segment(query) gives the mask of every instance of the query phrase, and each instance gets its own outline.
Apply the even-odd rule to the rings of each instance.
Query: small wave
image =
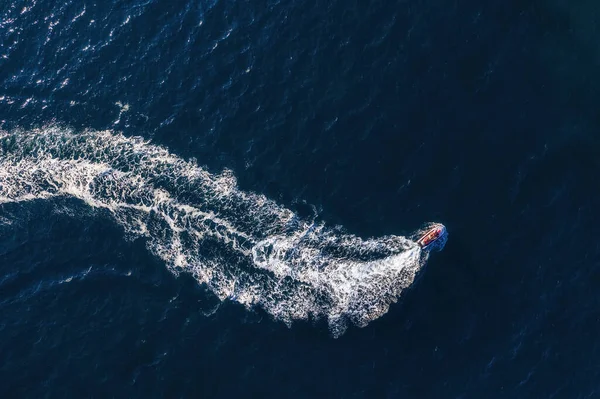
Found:
[[[386,313],[389,307],[412,282],[427,257],[412,240],[398,236],[364,239],[301,217],[262,195],[239,190],[232,172],[227,170],[219,174],[211,174],[192,161],[185,160],[139,137],[128,137],[108,131],[86,131],[78,133],[58,126],[26,131],[0,131],[0,204],[69,196],[77,198],[92,207],[106,210],[131,238],[144,237],[151,252],[162,259],[171,271],[190,273],[222,300],[232,299],[248,307],[260,306],[276,319],[291,325],[294,320],[327,318],[334,337],[343,334],[349,322],[362,326]]]

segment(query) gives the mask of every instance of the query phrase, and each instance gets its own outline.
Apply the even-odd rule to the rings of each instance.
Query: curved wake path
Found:
[[[146,237],[149,250],[162,259],[173,272],[189,272],[221,299],[231,298],[248,307],[259,305],[275,318],[289,325],[296,319],[327,318],[334,337],[345,332],[348,321],[362,326],[384,314],[404,289],[411,284],[426,258],[414,242],[403,237],[389,236],[366,240],[305,220],[261,195],[240,191],[230,171],[218,175],[210,174],[195,163],[170,154],[168,150],[137,137],[128,137],[106,131],[87,131],[79,133],[56,127],[29,131],[0,132],[0,210],[3,203],[49,199],[68,196],[78,198],[92,207],[104,209],[121,225],[129,237]]]

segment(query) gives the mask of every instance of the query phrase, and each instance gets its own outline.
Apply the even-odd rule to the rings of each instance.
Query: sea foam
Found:
[[[392,235],[366,240],[308,218],[303,218],[262,195],[240,190],[231,170],[212,175],[193,160],[186,160],[140,137],[129,137],[110,131],[76,131],[54,126],[33,130],[0,131],[0,211],[3,203],[45,200],[67,196],[79,199],[91,207],[105,210],[124,230],[127,238],[145,238],[149,250],[163,261],[173,273],[189,272],[222,300],[232,299],[249,308],[260,306],[276,319],[291,325],[294,320],[326,318],[335,337],[344,332],[349,322],[362,326],[386,313],[389,307],[412,282],[428,256],[411,239]],[[12,223],[3,218],[1,223]]]

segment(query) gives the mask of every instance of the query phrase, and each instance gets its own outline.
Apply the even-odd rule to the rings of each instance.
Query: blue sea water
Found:
[[[597,7],[594,2],[539,1],[253,1],[86,1],[19,0],[0,4],[0,397],[120,397],[559,398],[600,398],[599,299],[600,253],[597,202],[599,102]],[[431,221],[445,223],[450,236],[443,252],[426,254],[415,245],[412,234]]]

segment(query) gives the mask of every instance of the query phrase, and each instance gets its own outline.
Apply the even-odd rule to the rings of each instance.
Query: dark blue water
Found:
[[[0,3],[0,397],[149,397],[590,398],[600,396],[599,300],[600,258],[597,191],[600,154],[598,8],[593,2],[539,1],[294,1],[17,1]],[[428,256],[406,238],[429,221],[444,222],[450,235],[444,251]]]

